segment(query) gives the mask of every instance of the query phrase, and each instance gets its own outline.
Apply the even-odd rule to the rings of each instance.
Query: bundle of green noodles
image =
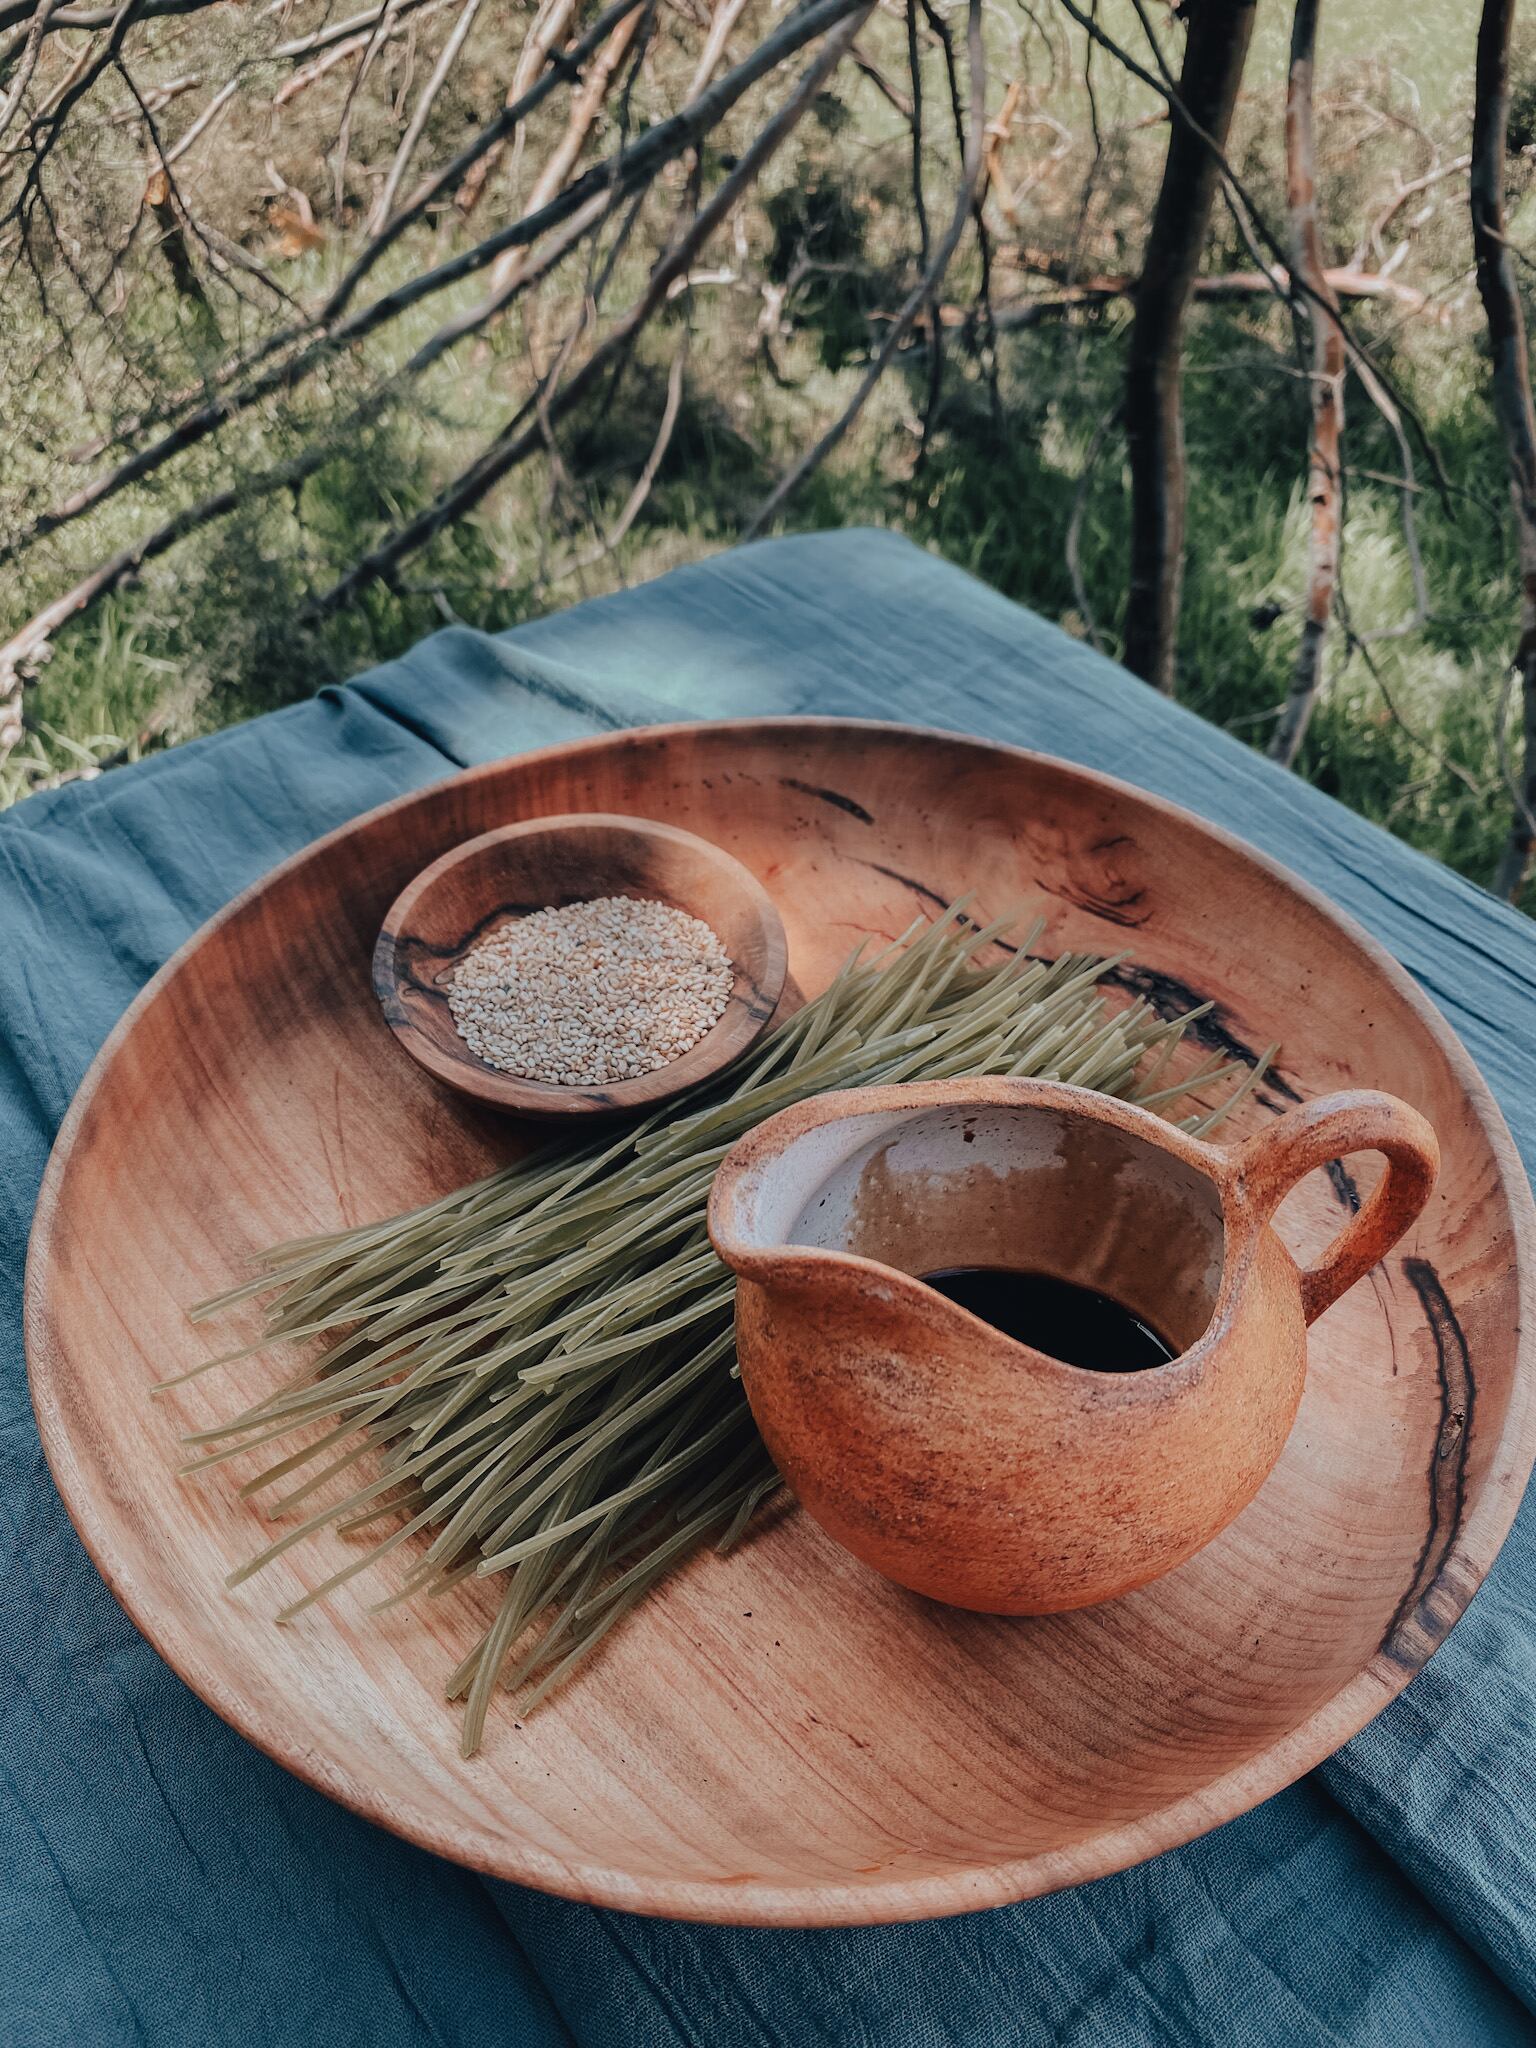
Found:
[[[1209,1130],[1263,1071],[1211,1058],[1172,1080],[1169,1066],[1191,1017],[1162,1020],[1142,1001],[1113,1011],[1098,986],[1111,963],[1087,957],[1035,958],[1038,923],[1012,951],[1002,945],[1012,919],[978,930],[956,905],[866,962],[855,956],[824,993],[767,1036],[736,1069],[635,1125],[525,1160],[405,1216],[275,1248],[252,1282],[194,1312],[200,1319],[270,1290],[266,1342],[320,1340],[312,1368],[227,1423],[192,1435],[194,1473],[260,1445],[297,1444],[242,1489],[278,1517],[304,1511],[282,1536],[230,1578],[233,1585],[326,1524],[348,1535],[377,1524],[378,1540],[284,1614],[291,1617],[388,1553],[408,1545],[413,1562],[382,1606],[481,1574],[501,1580],[497,1617],[447,1682],[449,1698],[467,1698],[462,1748],[474,1753],[498,1679],[536,1705],[664,1574],[704,1540],[730,1547],[778,1481],[733,1371],[733,1279],[710,1248],[703,1218],[713,1173],[732,1141],[768,1116],[813,1092],[977,1074],[1037,1076],[1071,1082],[1169,1110],[1200,1096],[1184,1127]]]

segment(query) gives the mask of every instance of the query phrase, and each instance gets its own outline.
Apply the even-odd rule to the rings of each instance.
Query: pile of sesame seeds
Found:
[[[446,996],[458,1033],[483,1062],[515,1076],[566,1086],[600,1085],[653,1072],[684,1054],[710,1030],[726,1009],[733,983],[733,965],[713,930],[701,920],[660,901],[606,895],[508,921],[472,946],[454,970]]]

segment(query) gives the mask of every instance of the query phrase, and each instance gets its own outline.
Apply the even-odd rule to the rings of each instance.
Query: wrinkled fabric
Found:
[[[1147,2044],[1495,2043],[1536,2041],[1536,1510],[1528,1505],[1470,1613],[1411,1689],[1323,1769],[1242,1819],[1149,1865],[1046,1900],[926,1925],[814,1933],[702,1928],[581,1907],[462,1872],[373,1829],[285,1774],[222,1725],[138,1638],[85,1557],[47,1475],[25,1391],[20,1302],[26,1236],[51,1137],[96,1048],[140,985],[197,925],[282,857],[361,810],[465,766],[537,745],[652,720],[801,712],[897,718],[1010,740],[1112,771],[1236,830],[1322,888],[1381,938],[1449,1015],[1493,1086],[1528,1165],[1536,1153],[1536,934],[1529,922],[1164,700],[1059,631],[891,535],[853,532],[758,544],[497,638],[454,627],[346,687],[99,780],[33,798],[0,818],[0,1957],[0,2043],[10,2044],[506,2044],[520,2048],[1147,2048]]]

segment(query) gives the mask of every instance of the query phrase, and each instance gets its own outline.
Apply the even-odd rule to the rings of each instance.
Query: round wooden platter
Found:
[[[195,936],[146,990],[103,1048],[60,1134],[38,1210],[28,1276],[28,1351],[35,1404],[54,1477],[91,1554],[133,1619],[192,1687],[270,1756],[375,1821],[467,1865],[580,1899],[657,1914],[766,1925],[905,1920],[1013,1901],[1130,1865],[1250,1808],[1324,1758],[1390,1701],[1443,1639],[1490,1567],[1536,1454],[1531,1199],[1509,1134],[1465,1051],[1411,982],[1364,933],[1277,867],[1176,808],[1059,761],[930,732],[810,719],[657,728],[560,747],[468,773],[371,814],[298,855]],[[439,1686],[491,1609],[486,1585],[370,1617],[363,1609],[395,1583],[398,1555],[280,1630],[271,1614],[355,1554],[336,1536],[306,1540],[232,1595],[222,1579],[271,1533],[237,1491],[242,1464],[179,1480],[177,1434],[223,1417],[295,1367],[292,1356],[255,1357],[152,1403],[148,1386],[207,1355],[185,1308],[240,1278],[253,1248],[385,1215],[485,1173],[519,1142],[517,1127],[438,1086],[395,1046],[369,988],[369,956],[385,909],[411,875],[457,841],[515,820],[579,810],[648,816],[717,840],[756,873],[783,912],[793,988],[819,990],[861,934],[887,935],[969,889],[982,916],[1024,901],[1049,917],[1045,948],[1130,953],[1115,982],[1172,1010],[1214,998],[1204,1040],[1236,1052],[1280,1041],[1279,1067],[1233,1122],[1241,1133],[1299,1098],[1350,1085],[1396,1092],[1430,1117],[1445,1153],[1439,1187],[1409,1239],[1312,1329],[1308,1389],[1281,1463],[1252,1505],[1208,1548],[1163,1580],[1099,1609],[1011,1621],[946,1610],[896,1590],[835,1549],[781,1496],[734,1555],[700,1555],[622,1626],[584,1672],[523,1725],[504,1701],[468,1764]],[[1372,1159],[1308,1177],[1280,1211],[1279,1228],[1299,1257],[1319,1250],[1377,1167]],[[250,1307],[214,1334],[220,1350],[257,1332]]]

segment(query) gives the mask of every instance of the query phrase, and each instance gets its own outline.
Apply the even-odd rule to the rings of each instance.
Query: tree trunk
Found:
[[[1315,45],[1319,0],[1297,0],[1293,21],[1286,109],[1287,200],[1295,275],[1311,289],[1306,303],[1312,334],[1311,435],[1308,494],[1310,514],[1307,608],[1288,697],[1269,747],[1269,756],[1289,768],[1300,750],[1315,702],[1338,568],[1340,540],[1340,459],[1346,353],[1337,300],[1328,283],[1318,212],[1315,176],[1314,105]]]
[[[1512,901],[1517,897],[1529,871],[1536,837],[1531,821],[1536,811],[1536,432],[1523,317],[1512,256],[1505,241],[1504,183],[1509,99],[1509,52],[1516,0],[1485,0],[1478,34],[1471,170],[1471,220],[1478,284],[1489,332],[1495,410],[1506,445],[1517,534],[1521,590],[1520,639],[1513,659],[1523,691],[1524,751],[1509,837],[1493,883],[1497,892]]]
[[[1186,486],[1181,405],[1181,345],[1183,324],[1217,189],[1219,170],[1210,146],[1224,150],[1254,21],[1254,0],[1188,0],[1186,45],[1178,92],[1187,120],[1174,110],[1164,173],[1147,240],[1127,361],[1125,419],[1132,488],[1131,560],[1123,658],[1128,668],[1171,695],[1183,561]]]

